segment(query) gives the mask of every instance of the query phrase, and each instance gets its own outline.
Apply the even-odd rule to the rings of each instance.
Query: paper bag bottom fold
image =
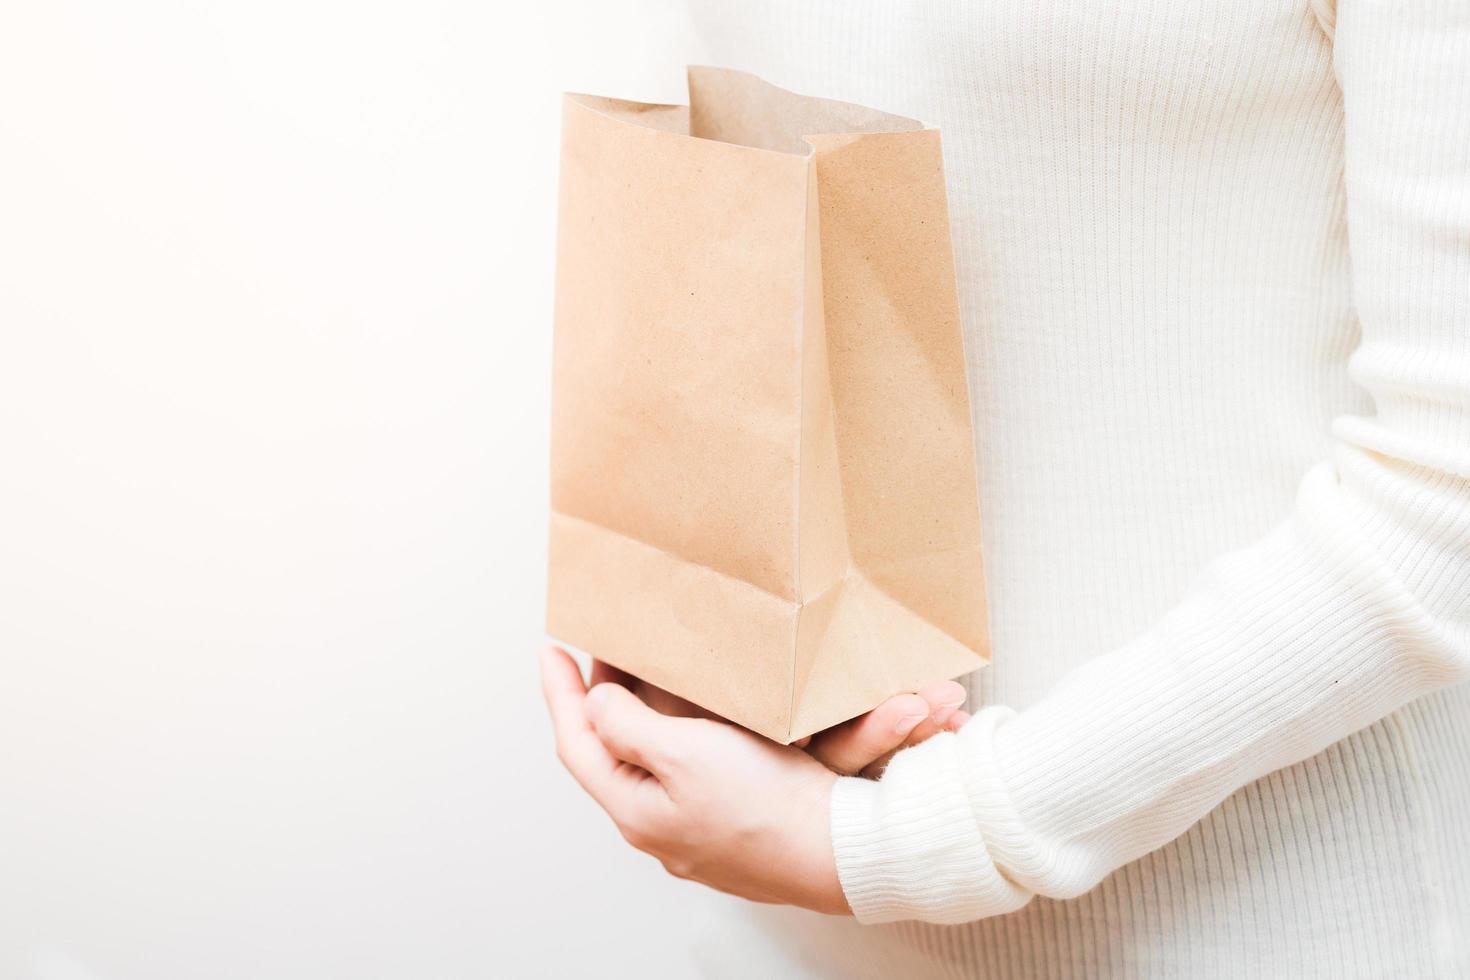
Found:
[[[921,586],[948,581],[964,591],[969,570],[981,567],[974,551],[925,556],[868,574],[855,566],[818,596],[799,603],[586,520],[555,512],[551,520],[547,630],[555,638],[776,741],[786,744],[861,714],[888,697],[978,669],[988,660],[901,601],[907,581]]]

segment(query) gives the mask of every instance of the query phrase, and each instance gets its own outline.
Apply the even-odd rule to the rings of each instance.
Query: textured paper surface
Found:
[[[865,107],[789,94],[742,72],[692,68],[689,107],[647,105],[573,94],[564,98],[553,381],[548,633],[777,741],[788,742],[859,714],[890,695],[974,670],[989,658],[973,443],[938,131]]]

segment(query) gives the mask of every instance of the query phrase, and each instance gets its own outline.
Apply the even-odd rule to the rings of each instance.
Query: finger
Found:
[[[561,699],[574,695],[584,695],[586,690],[579,668],[569,654],[557,647],[549,645],[543,648],[540,657],[542,692],[555,723],[557,717],[555,713]]]
[[[702,717],[719,720],[718,716],[694,704],[619,668],[593,659],[589,687],[595,687],[601,683],[613,683],[621,685],[631,691],[661,714],[679,717]]]
[[[634,689],[640,699],[660,714],[672,717],[715,717],[696,705],[657,686],[641,680]]]
[[[862,761],[860,768],[864,773],[881,772],[894,752],[901,748],[920,744],[942,731],[950,730],[947,726],[967,697],[967,690],[956,681],[948,680],[928,685],[920,689],[917,696],[925,703],[928,714],[911,727],[905,737],[886,744],[881,752],[874,753]]]
[[[906,747],[920,744],[942,731],[949,730],[947,724],[967,698],[967,692],[963,686],[953,681],[942,681],[920,689],[919,694],[929,706],[929,716],[912,729],[899,747]]]
[[[601,683],[617,683],[633,691],[639,682],[637,678],[625,671],[599,660],[592,659],[589,687],[593,687]]]
[[[939,729],[931,720],[926,719],[899,746],[877,758],[864,767],[858,775],[872,779],[879,779],[893,758],[902,750],[917,745],[938,733]]]
[[[667,748],[689,733],[680,726],[688,722],[660,714],[625,688],[614,684],[602,684],[593,688],[587,699],[587,709],[593,730],[611,756],[657,775],[667,773]]]
[[[963,686],[954,681],[944,681],[921,688],[919,694],[930,706],[930,716],[915,727],[904,741],[902,747],[918,745],[942,731],[948,730],[948,723],[967,698],[967,692]]]
[[[880,779],[893,758],[899,750],[894,750],[875,760],[856,774],[864,778],[875,780]]]
[[[972,717],[963,710],[955,710],[942,725],[935,727],[931,719],[921,723],[902,745],[865,766],[859,775],[872,779],[880,778],[893,757],[901,749],[916,745],[941,732],[956,732]]]
[[[952,679],[927,685],[917,692],[930,705],[930,717],[936,725],[943,725],[953,713],[961,708],[967,698],[967,690],[960,684]]]
[[[541,658],[543,692],[551,717],[556,740],[558,757],[581,786],[616,820],[621,821],[630,816],[640,777],[619,764],[619,760],[609,752],[592,728],[586,713],[586,690],[576,663],[563,650],[547,647]]]
[[[713,720],[724,720],[711,712],[689,701],[651,683],[639,680],[636,685],[630,687],[642,700],[656,711],[666,716],[688,718],[705,718]]]
[[[899,747],[915,727],[929,718],[930,704],[916,694],[904,694],[889,699],[864,715],[814,736],[807,749],[812,756],[834,771],[845,774],[857,773],[877,759]]]
[[[954,709],[942,711],[944,722],[937,721],[932,715],[927,717],[914,727],[898,747],[908,747],[920,744],[937,734],[946,729],[949,719],[953,717]]]

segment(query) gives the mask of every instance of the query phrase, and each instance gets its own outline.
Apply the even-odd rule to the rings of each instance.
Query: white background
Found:
[[[681,65],[700,53],[677,13],[662,3],[308,2],[188,3],[8,3],[0,14],[0,979],[308,978],[691,975],[701,923],[730,909],[631,850],[555,764],[535,679],[544,569],[546,430],[558,90],[569,88],[648,99],[683,100]]]

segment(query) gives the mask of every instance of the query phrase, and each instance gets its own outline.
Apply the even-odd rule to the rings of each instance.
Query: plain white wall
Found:
[[[700,923],[729,907],[630,850],[555,764],[534,674],[542,598],[547,393],[558,90],[565,87],[647,98],[682,99],[680,67],[699,50],[669,3],[271,2],[54,2],[7,5],[0,17],[0,977],[44,980],[299,977],[681,976],[693,974]]]

